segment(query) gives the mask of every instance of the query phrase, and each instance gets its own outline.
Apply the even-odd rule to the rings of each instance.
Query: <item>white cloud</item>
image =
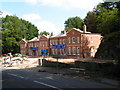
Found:
[[[5,17],[7,16],[5,15],[12,15],[12,14],[6,11],[2,10],[1,9],[2,15],[0,16]]]
[[[23,17],[22,18],[28,21],[35,22],[33,21],[37,21],[41,19],[41,16],[38,14],[33,13],[31,14],[27,14],[23,15]]]
[[[61,8],[66,9],[68,10],[77,8],[84,9],[89,9],[90,10],[91,9],[96,5],[101,2],[103,2],[103,0],[26,0],[26,2],[28,2],[33,5],[44,5],[48,6]]]
[[[32,4],[32,5],[36,5],[38,2],[38,0],[25,0],[26,2]]]
[[[56,25],[51,22],[47,21],[39,21],[41,22],[37,22],[35,25],[38,27],[39,31],[39,32],[46,31],[50,33],[53,32],[54,34],[58,34],[60,29],[57,27],[56,26]]]
[[[49,21],[43,20],[42,19],[40,15],[35,13],[31,13],[33,14],[26,14],[22,16],[22,18],[28,21],[29,21],[36,26],[37,26],[37,27],[39,30],[39,32],[44,31],[46,31],[50,33],[53,32],[57,34],[58,34],[59,29],[57,28],[55,24]]]

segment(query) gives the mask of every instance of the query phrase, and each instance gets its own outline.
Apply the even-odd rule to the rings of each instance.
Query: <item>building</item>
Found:
[[[33,56],[50,55],[48,56],[58,57],[58,56],[62,58],[79,58],[94,57],[96,52],[97,52],[97,48],[98,49],[101,42],[102,36],[99,34],[88,32],[86,30],[86,25],[83,26],[83,31],[82,31],[79,29],[74,28],[68,32],[65,31],[65,30],[61,32],[61,33],[57,35],[45,36],[40,36],[36,37],[29,41],[28,42],[24,39],[21,40],[20,45],[21,54],[26,55]]]

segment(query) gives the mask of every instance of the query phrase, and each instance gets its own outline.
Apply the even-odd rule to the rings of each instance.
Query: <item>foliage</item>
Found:
[[[120,52],[119,54],[120,48],[120,2],[106,2],[98,4],[96,8],[95,7],[94,11],[88,12],[86,17],[85,17],[84,21],[87,25],[88,32],[89,31],[90,31],[94,33],[101,33],[103,37],[104,37],[96,55],[97,58],[106,59],[111,59],[118,60],[120,57],[119,58]]]
[[[20,19],[16,16],[8,16],[8,15],[4,18],[2,18],[2,46],[3,50],[2,48],[2,53],[8,53],[10,52],[15,53],[19,53],[20,51],[20,49],[19,48],[21,39],[24,38],[28,39],[28,40],[33,38],[34,37],[38,35],[38,31],[37,27],[36,27],[29,22],[22,19]]]
[[[96,21],[97,23],[96,14],[93,12],[88,12],[86,17],[85,17],[84,21],[87,26],[87,31],[94,33],[98,32],[96,30]]]
[[[97,15],[97,23],[98,21],[97,26],[97,31],[101,33],[101,34],[105,36],[106,35],[111,33],[114,32],[118,31],[120,28],[120,19],[117,13],[118,13],[118,9],[109,10],[105,9],[101,9],[104,10],[98,17]]]
[[[72,17],[67,19],[64,24],[65,24],[65,29],[67,32],[71,30],[73,28],[82,29],[83,24],[83,20],[79,17],[75,16],[77,17]]]
[[[110,59],[114,59],[118,60],[120,57],[120,31],[116,32],[109,34],[104,37],[104,40],[100,46],[100,48],[99,48],[97,53],[96,56],[98,58]]]
[[[45,31],[41,32],[40,32],[39,36],[40,34],[42,36],[43,35],[47,35],[45,36],[50,35],[50,33]]]

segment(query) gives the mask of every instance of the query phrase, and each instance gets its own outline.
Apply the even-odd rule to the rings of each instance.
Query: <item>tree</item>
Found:
[[[118,9],[110,10],[104,9],[104,13],[103,11],[97,18],[98,23],[97,24],[97,29],[103,36],[104,34],[104,36],[113,32],[115,32],[119,30],[120,30],[120,19],[117,13],[118,13]]]
[[[119,5],[120,7],[120,2],[113,3],[107,2],[108,3],[103,3],[98,5],[95,12],[97,16],[97,29],[99,32],[100,33],[104,36],[104,38],[99,48],[97,54],[96,52],[96,56],[97,58],[106,59],[110,59],[119,60],[120,57],[119,56],[120,52],[119,54],[120,48],[120,14],[119,9],[120,11]]]
[[[43,35],[47,35],[45,36],[50,35],[50,33],[45,31],[41,32],[40,33],[41,37]]]
[[[96,15],[94,12],[88,12],[86,17],[85,17],[84,21],[87,26],[87,30],[93,33],[97,33],[98,31],[96,29],[97,22],[96,18],[97,20]]]
[[[101,43],[100,48],[99,48],[97,53],[96,54],[97,59],[98,58],[105,59],[109,59],[120,60],[120,31],[116,31],[118,32],[114,32],[105,36],[104,39],[105,40]]]
[[[82,29],[83,24],[83,20],[79,17],[77,16],[75,17],[69,18],[65,21],[64,25],[65,23],[65,30],[68,32],[69,31],[73,28]]]
[[[2,53],[7,53],[11,52],[14,53],[18,52],[18,53],[20,52],[20,48],[19,45],[20,47],[20,42],[22,38],[25,38],[29,40],[33,38],[38,35],[38,31],[37,27],[36,27],[29,22],[22,19],[20,19],[16,16],[8,16],[8,15],[4,18],[2,18]]]

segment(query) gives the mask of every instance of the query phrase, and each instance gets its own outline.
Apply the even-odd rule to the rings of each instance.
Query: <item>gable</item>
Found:
[[[69,36],[70,35],[74,35],[83,33],[84,32],[78,29],[73,28],[73,29],[68,32],[67,35]]]
[[[43,36],[41,36],[40,39],[47,39],[47,37]]]
[[[23,39],[19,42],[24,44],[28,42]]]

